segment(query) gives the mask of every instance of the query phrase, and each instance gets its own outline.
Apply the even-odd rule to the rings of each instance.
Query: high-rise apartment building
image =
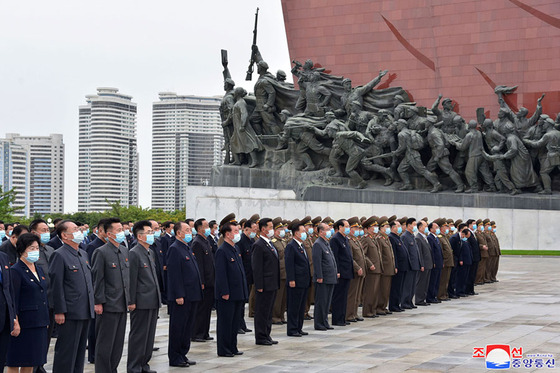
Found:
[[[124,206],[138,205],[138,158],[136,128],[137,105],[131,101],[132,97],[118,92],[117,88],[97,88],[97,95],[86,95],[87,104],[79,107],[79,144],[78,197],[78,211],[102,211],[108,209],[108,203],[120,202]]]
[[[152,166],[152,208],[160,208],[167,211],[185,208],[186,201],[185,194],[187,185],[208,185],[212,166],[222,163],[222,148],[224,143],[219,108],[221,97],[180,96],[175,93],[165,92],[159,94],[160,101],[153,103]]]
[[[62,134],[52,134],[48,136],[23,136],[13,133],[7,133],[5,139],[0,139],[0,162],[3,172],[0,182],[3,190],[15,189],[17,193],[14,205],[23,209],[17,213],[27,217],[37,213],[43,214],[64,212],[64,147]]]

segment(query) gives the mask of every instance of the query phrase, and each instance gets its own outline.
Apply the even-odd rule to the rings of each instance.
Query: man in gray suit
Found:
[[[406,231],[402,234],[401,238],[403,245],[408,251],[410,264],[411,269],[406,272],[403,282],[403,291],[401,301],[402,308],[409,309],[418,308],[414,305],[412,300],[415,294],[417,280],[419,272],[424,270],[422,262],[422,257],[419,252],[418,245],[416,244],[415,235],[418,230],[415,218],[408,218],[406,221]]]
[[[84,368],[86,344],[88,336],[89,324],[94,317],[94,307],[93,286],[89,261],[87,253],[79,248],[79,244],[83,241],[83,234],[75,223],[65,219],[59,224],[60,238],[64,245],[52,253],[49,264],[50,291],[53,299],[52,307],[54,311],[54,317],[57,324],[58,335],[55,347],[53,366],[53,373],[78,373],[83,372]]]
[[[337,269],[337,265],[332,251],[329,245],[329,240],[332,233],[328,225],[324,223],[320,223],[317,227],[318,238],[313,245],[312,250],[312,258],[314,265],[313,281],[315,282],[314,317],[314,326],[315,330],[322,330],[333,329],[328,322],[328,313],[332,298],[334,287],[340,275]]]
[[[415,296],[415,304],[418,306],[425,306],[430,305],[426,301],[431,271],[433,267],[433,260],[430,245],[427,239],[427,234],[429,234],[428,225],[424,220],[420,220],[417,225],[418,232],[416,235],[415,239],[420,252],[420,257],[422,258],[423,268],[418,274]]]
[[[147,220],[143,220],[134,224],[132,231],[137,243],[129,252],[130,268],[130,329],[128,343],[127,373],[143,373],[154,372],[148,364],[152,356],[159,308],[161,304],[161,298],[156,269],[154,254],[150,247],[154,242],[154,235],[151,222]]]
[[[126,239],[123,227],[119,219],[115,218],[108,218],[104,223],[104,229],[109,242],[95,250],[92,257],[92,271],[94,287],[95,312],[97,316],[96,323],[95,371],[102,373],[116,373],[122,355],[125,333],[127,314],[127,307],[130,303],[129,288],[129,265],[128,250],[120,244]]]

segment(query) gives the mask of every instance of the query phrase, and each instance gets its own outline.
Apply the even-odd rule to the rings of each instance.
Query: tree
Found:
[[[8,220],[8,221],[12,219],[14,214],[23,209],[23,207],[17,206],[13,206],[15,201],[17,193],[14,187],[11,190],[4,192],[0,185],[0,220]]]

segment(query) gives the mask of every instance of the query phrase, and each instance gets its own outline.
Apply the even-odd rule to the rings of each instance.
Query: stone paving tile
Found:
[[[484,372],[484,359],[472,358],[473,347],[483,347],[487,344],[500,343],[523,347],[525,353],[554,353],[560,359],[560,299],[557,285],[560,281],[560,258],[545,258],[501,257],[500,262],[499,283],[475,287],[479,295],[372,319],[324,332],[314,331],[312,322],[306,321],[303,328],[310,334],[302,338],[286,337],[286,326],[273,326],[272,335],[280,344],[271,347],[255,346],[253,333],[239,336],[239,348],[245,355],[232,358],[221,358],[216,356],[216,341],[192,344],[189,358],[198,364],[185,369],[169,367],[167,360],[168,317],[165,308],[161,308],[155,344],[161,350],[154,352],[151,367],[159,372],[264,372],[268,373],[281,372],[379,372],[383,373],[402,372]],[[51,370],[55,339],[48,355],[47,371]],[[127,345],[118,372],[126,372]],[[215,338],[215,314],[212,315],[211,334]],[[85,373],[93,373],[93,364],[86,364]],[[246,318],[249,328],[253,329],[253,319]],[[534,369],[531,371],[554,371],[549,369]],[[518,369],[519,372],[528,372],[532,369]]]

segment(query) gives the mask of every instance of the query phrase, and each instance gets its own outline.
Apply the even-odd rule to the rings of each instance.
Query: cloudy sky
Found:
[[[66,148],[65,171],[65,209],[68,213],[77,209],[78,106],[85,104],[85,95],[96,93],[96,88],[106,86],[119,88],[120,92],[131,95],[138,106],[138,139],[140,158],[140,205],[149,207],[151,184],[151,106],[161,91],[172,91],[179,94],[210,95],[222,94],[222,73],[220,49],[228,49],[231,74],[237,83],[251,92],[253,83],[243,81],[249,60],[255,9],[260,8],[259,16],[258,43],[261,51],[273,71],[279,68],[289,71],[290,65],[280,0],[217,0],[195,1],[164,0],[156,1],[134,0],[100,0],[87,2],[78,0],[53,0],[49,1],[4,1],[0,7],[0,119],[0,138],[9,132],[31,135],[63,134]]]

